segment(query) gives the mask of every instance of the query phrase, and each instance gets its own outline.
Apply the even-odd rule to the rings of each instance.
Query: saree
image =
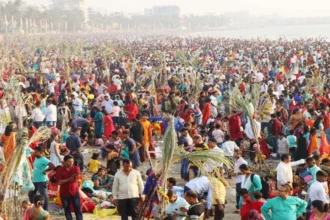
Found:
[[[95,123],[95,128],[94,133],[95,137],[100,138],[103,136],[104,132],[103,121],[104,117],[102,113],[101,112],[97,112],[94,117]]]
[[[13,132],[9,135],[11,136],[6,136],[4,133],[1,137],[1,139],[3,144],[3,148],[4,156],[6,163],[9,164],[9,162],[11,159],[13,155],[15,144],[16,142],[15,137],[15,133]]]
[[[313,151],[317,150],[319,151],[321,156],[324,154],[329,154],[330,152],[329,144],[326,137],[325,133],[323,131],[318,134],[319,132],[315,134],[311,134],[310,139],[309,147],[308,148],[308,152],[310,156],[313,152]]]
[[[110,115],[108,115],[104,117],[104,135],[108,140],[110,136],[112,132],[112,131],[116,130],[115,129],[112,118]]]

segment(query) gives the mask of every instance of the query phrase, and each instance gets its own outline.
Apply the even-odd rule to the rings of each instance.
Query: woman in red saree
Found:
[[[232,139],[233,140],[235,140],[242,137],[243,135],[242,131],[241,130],[241,125],[242,127],[240,116],[241,118],[241,114],[236,114],[236,112],[234,111],[232,111],[232,115],[229,118],[229,132]]]
[[[104,124],[104,135],[106,138],[108,140],[113,130],[114,132],[115,128],[111,115],[107,112],[103,112],[105,115],[103,120]]]
[[[315,126],[311,129],[310,134],[310,143],[308,149],[308,151],[309,155],[313,153],[313,151],[317,150],[319,151],[321,156],[324,154],[329,154],[330,152],[329,144],[326,137],[324,130],[323,121],[324,120],[322,116],[320,116],[315,120],[314,125]]]
[[[207,122],[211,115],[211,99],[207,98],[209,99],[207,99],[202,112],[203,117],[202,119],[202,123],[205,127],[207,123]]]
[[[13,127],[9,125],[7,125],[5,129],[5,131],[3,135],[2,133],[1,139],[3,146],[4,157],[7,165],[9,162],[12,158],[15,146],[15,134],[13,130]]]
[[[127,115],[127,119],[130,120],[135,119],[138,113],[138,106],[135,100],[132,100],[132,102],[127,104],[124,106],[124,110]]]

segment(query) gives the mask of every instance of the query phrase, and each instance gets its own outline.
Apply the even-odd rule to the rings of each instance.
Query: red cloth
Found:
[[[330,126],[330,113],[327,113],[322,115],[324,119],[323,123],[324,129],[325,130],[329,128]]]
[[[255,210],[259,213],[261,214],[261,207],[263,206],[264,202],[262,201],[251,201],[249,197],[248,199],[243,199],[243,201],[242,206],[240,210],[241,220],[248,220],[249,218],[249,214],[250,210]]]
[[[261,139],[260,144],[260,149],[262,152],[266,157],[267,158],[269,158],[271,153],[271,151],[268,147],[267,143],[266,143],[265,139]]]
[[[211,105],[210,103],[206,103],[204,106],[202,113],[203,114],[202,123],[205,127],[206,125],[206,124],[211,115]]]
[[[232,139],[233,140],[235,140],[239,138],[243,137],[243,133],[241,131],[241,120],[240,118],[241,114],[237,114],[229,117],[229,132]]]
[[[60,195],[64,197],[67,197],[74,196],[79,192],[78,179],[78,175],[73,182],[70,182],[60,185]],[[59,183],[60,180],[67,179],[76,174],[79,174],[80,172],[80,168],[77,166],[73,166],[68,169],[64,167],[58,168],[56,171],[56,179]]]
[[[118,90],[116,85],[114,84],[109,84],[108,87],[108,91],[111,95],[112,94],[114,93]]]
[[[138,107],[136,104],[132,103],[129,103],[131,104],[127,104],[124,106],[124,110],[125,110],[127,115],[127,119],[130,120],[135,119],[138,113]]]
[[[281,122],[276,118],[274,119],[272,119],[271,122],[272,127],[271,130],[271,134],[274,136],[278,136],[280,132],[281,134],[282,130],[282,122]]]
[[[115,128],[115,127],[113,123],[112,117],[109,115],[108,115],[104,117],[104,135],[108,140],[113,130],[114,132]]]
[[[29,130],[29,138],[31,138],[37,131],[37,130],[33,125],[31,130]],[[35,147],[37,147],[39,143],[37,139],[36,141],[31,144],[30,146],[34,151]]]

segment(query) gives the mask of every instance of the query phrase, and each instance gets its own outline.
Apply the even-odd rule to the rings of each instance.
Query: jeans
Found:
[[[272,136],[274,146],[273,144],[273,147],[272,152],[275,153],[277,153],[278,149],[278,137],[276,136]]]
[[[33,124],[38,130],[43,124],[43,122],[41,121],[37,122],[36,120]]]
[[[128,220],[128,218],[130,215],[132,220],[137,220],[138,218],[138,208],[139,198],[131,198],[129,199],[119,199],[118,202],[118,206],[117,208],[122,220]]]
[[[49,202],[48,193],[48,182],[34,182],[35,189],[34,190],[29,192],[28,194],[29,200],[32,204],[33,202],[35,194],[36,196],[37,191],[39,191],[39,194],[45,197],[45,202],[43,206],[43,209],[47,211],[48,209],[48,200]]]
[[[56,125],[56,121],[46,121],[46,126],[51,127],[55,127]]]
[[[236,183],[236,209],[239,209],[240,193],[241,187],[241,183]]]
[[[73,219],[71,213],[70,203],[72,202],[72,203],[76,217],[77,220],[82,220],[83,218],[82,212],[81,209],[80,198],[79,191],[75,196],[67,197],[61,197],[62,204],[65,212],[65,216],[67,220],[71,220]]]

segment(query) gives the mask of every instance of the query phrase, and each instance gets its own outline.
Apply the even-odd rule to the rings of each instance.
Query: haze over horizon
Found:
[[[248,11],[255,15],[269,15],[276,14],[285,17],[315,17],[330,16],[330,0],[318,0],[317,3],[304,3],[298,0],[278,0],[271,3],[263,0],[235,0],[227,1],[224,3],[217,0],[190,1],[186,0],[128,0],[124,1],[104,0],[88,0],[88,6],[98,10],[112,12],[139,13],[143,13],[145,8],[150,8],[154,6],[165,5],[175,5],[179,6],[183,15],[192,14],[198,14],[198,15],[210,13],[215,14],[221,14],[231,12]],[[23,0],[29,4],[46,5],[46,6],[50,4],[51,0]]]

